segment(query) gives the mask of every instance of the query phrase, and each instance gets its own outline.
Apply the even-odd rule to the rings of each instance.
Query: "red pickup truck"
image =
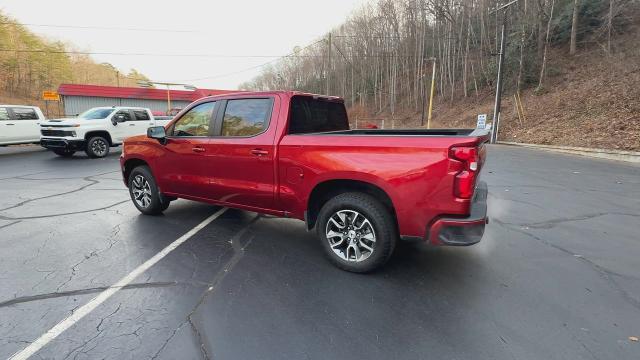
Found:
[[[434,245],[471,245],[481,240],[486,222],[486,185],[477,179],[485,159],[486,131],[457,129],[431,130],[422,129],[406,130],[350,129],[343,100],[339,98],[287,91],[232,94],[203,98],[184,108],[167,127],[151,127],[146,135],[125,139],[120,161],[124,180],[135,206],[144,214],[160,214],[177,197],[306,221],[309,230],[315,230],[329,259],[340,268],[355,272],[367,272],[380,266],[390,258],[398,239],[420,239]]]

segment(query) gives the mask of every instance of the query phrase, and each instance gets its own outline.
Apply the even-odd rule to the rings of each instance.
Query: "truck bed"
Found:
[[[468,137],[477,136],[479,137],[488,135],[488,130],[482,129],[354,129],[352,130],[347,130],[324,132],[308,133],[304,135],[336,135],[355,136],[359,135],[372,136],[434,136],[457,137]]]

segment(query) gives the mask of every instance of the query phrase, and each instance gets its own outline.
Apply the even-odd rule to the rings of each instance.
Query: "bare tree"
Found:
[[[545,74],[547,57],[547,53],[549,42],[550,33],[554,10],[555,0],[551,0],[551,6],[549,18],[547,24],[546,34],[545,39],[543,54],[541,67],[539,80],[538,89],[542,89]]]
[[[570,40],[570,55],[574,55],[576,52],[576,42],[578,22],[579,8],[579,0],[574,0],[573,3],[573,9],[572,22]]]

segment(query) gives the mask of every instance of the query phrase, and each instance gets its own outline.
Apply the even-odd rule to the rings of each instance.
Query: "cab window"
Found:
[[[208,102],[196,106],[188,111],[179,119],[174,123],[172,132],[170,133],[174,136],[208,136],[209,132],[210,124],[215,106],[215,102]]]
[[[222,136],[253,136],[262,132],[266,129],[271,111],[272,105],[272,99],[238,99],[236,100],[228,100],[225,111],[222,124]]]
[[[35,110],[31,108],[12,108],[12,110],[14,114],[16,120],[37,120],[38,116]]]
[[[349,130],[349,125],[346,111],[344,105],[341,103],[319,99],[307,96],[294,96],[291,101],[289,127],[289,134],[301,134]]]

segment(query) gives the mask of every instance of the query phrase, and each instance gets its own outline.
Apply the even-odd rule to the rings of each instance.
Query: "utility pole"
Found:
[[[119,74],[119,70],[116,70],[116,81],[117,87],[120,87]],[[122,100],[120,97],[118,100],[120,107],[122,104]]]
[[[332,36],[331,32],[329,32],[328,37],[328,46],[327,61],[326,82],[326,92],[325,90],[326,95],[330,95],[330,83],[331,65],[332,61],[331,56],[332,50]]]
[[[422,74],[422,78],[421,76],[422,82],[422,93],[421,114],[421,121],[419,125],[424,126],[426,101],[427,92],[426,85],[425,77],[426,73],[424,63],[428,59],[423,59]]]
[[[502,79],[502,70],[504,58],[504,52],[505,32],[506,24],[505,26],[506,18],[501,27],[501,39],[499,56],[496,92],[493,117],[492,123],[493,123],[491,131],[491,143],[495,143],[497,140],[499,124],[501,108]]]
[[[501,28],[501,36],[499,56],[496,89],[496,93],[491,132],[491,143],[495,143],[498,137],[499,125],[501,108],[502,78],[502,74],[505,52],[505,43],[506,21],[507,19],[506,14],[508,7],[517,2],[519,0],[514,0],[497,8],[490,12],[497,12],[504,9],[503,16],[503,20]]]
[[[166,86],[167,96],[167,115],[171,109],[171,103],[170,86],[183,86],[185,89],[194,91],[198,89],[195,86],[187,84],[177,83],[161,82],[145,80],[138,80],[138,85],[147,88],[151,87],[154,85],[162,85]]]
[[[431,122],[432,116],[433,102],[435,91],[435,85],[436,63],[436,57],[432,58],[433,62],[432,71],[431,88],[430,92],[429,105],[427,123],[427,128],[430,129]]]
[[[430,125],[432,116],[433,100],[435,88],[435,79],[436,63],[436,59],[437,58],[433,57],[428,59],[424,59],[424,61],[432,61],[432,70],[431,83],[429,95],[428,113],[427,122],[427,128],[430,128]],[[423,73],[422,77],[423,85],[422,110],[421,117],[421,126],[424,126],[426,101],[427,93],[425,77],[424,65],[423,67]]]
[[[166,84],[167,90],[167,114],[169,114],[171,109],[170,89],[170,88],[169,84]]]

